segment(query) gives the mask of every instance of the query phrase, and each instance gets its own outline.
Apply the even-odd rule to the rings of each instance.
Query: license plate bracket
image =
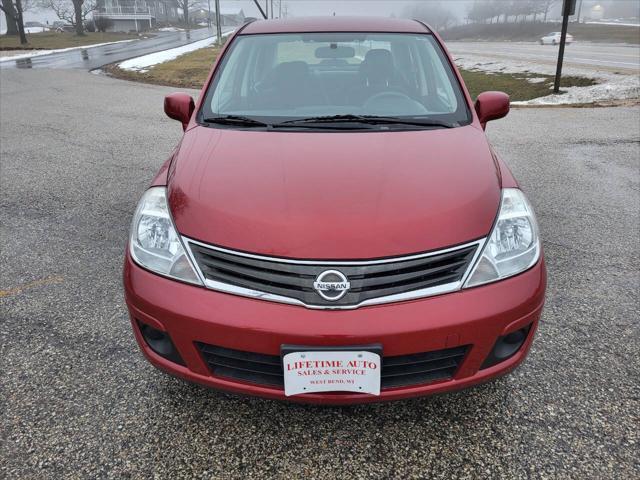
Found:
[[[382,363],[382,344],[370,344],[368,345],[316,347],[315,346],[281,345],[281,356],[284,375],[285,391],[286,396],[318,392],[339,392],[343,391],[367,394],[379,395]]]

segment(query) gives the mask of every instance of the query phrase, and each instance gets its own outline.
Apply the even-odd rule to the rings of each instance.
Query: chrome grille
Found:
[[[444,250],[404,257],[367,261],[311,261],[259,256],[229,250],[185,239],[194,260],[206,284],[210,288],[236,294],[269,300],[302,305],[312,308],[354,308],[358,306],[392,302],[458,290],[479,249],[481,241]],[[339,270],[348,280],[350,287],[345,295],[334,301],[323,298],[314,288],[314,281],[326,270]]]

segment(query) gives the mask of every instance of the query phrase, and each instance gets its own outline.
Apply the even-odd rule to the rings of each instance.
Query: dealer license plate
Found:
[[[367,351],[298,351],[284,355],[283,360],[285,395],[289,396],[317,392],[335,392],[342,391],[363,393],[376,395],[380,395],[381,360],[380,355]]]

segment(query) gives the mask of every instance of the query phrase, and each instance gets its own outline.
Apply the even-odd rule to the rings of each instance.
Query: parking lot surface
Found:
[[[124,82],[79,71],[0,70],[0,350],[0,478],[291,478],[639,478],[638,441],[640,382],[639,342],[640,108],[561,109],[521,109],[488,126],[490,137],[525,189],[538,214],[549,272],[547,306],[529,359],[511,375],[468,391],[405,402],[338,408],[309,407],[226,395],[174,379],[154,369],[143,359],[133,339],[123,300],[121,266],[131,215],[140,196],[181,135],[180,125],[162,115],[162,97],[171,89]]]

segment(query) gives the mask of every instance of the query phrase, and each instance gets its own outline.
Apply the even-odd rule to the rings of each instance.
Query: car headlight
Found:
[[[506,278],[515,275],[528,269],[536,263],[540,254],[540,246],[537,223],[532,208],[522,191],[518,189],[509,188],[503,190],[500,211],[492,232],[485,245],[482,254],[474,267],[465,284],[465,288],[472,287]]]
[[[165,187],[153,187],[145,192],[138,205],[132,223],[130,238],[130,253],[134,260],[141,266],[158,274],[183,281],[200,285],[202,284],[191,263],[186,253],[179,236],[174,226],[168,206]]]

